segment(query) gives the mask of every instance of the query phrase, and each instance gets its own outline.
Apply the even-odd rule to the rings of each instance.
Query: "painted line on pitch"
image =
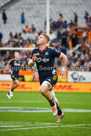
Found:
[[[45,102],[43,101],[12,101],[8,100],[10,101],[0,101],[0,103],[12,103],[10,102],[15,103],[20,103],[18,102],[23,103],[46,103],[46,100]],[[84,105],[84,103],[80,103],[70,102],[62,102],[60,103],[71,104],[77,104],[80,105],[78,104]]]
[[[60,126],[59,125],[58,126],[56,125],[56,126],[41,126],[41,127],[31,127],[31,128],[12,128],[12,129],[2,129],[0,131],[14,131],[14,130],[31,130],[31,129],[45,129],[45,128],[66,128],[66,127],[70,127],[70,128],[79,128],[79,127],[84,129],[85,127],[88,128],[89,126],[91,126],[91,124],[61,125]],[[87,127],[86,126],[87,126]],[[91,128],[90,129],[91,129]]]
[[[37,113],[40,112],[38,113],[45,112],[51,112],[51,109],[49,108],[38,108],[34,107],[36,108],[30,107],[0,107],[0,112],[6,112],[4,111],[9,112],[32,112]],[[85,113],[91,113],[91,110],[83,109],[63,109],[63,112],[76,112],[79,113],[77,112],[82,113],[84,112]]]
[[[0,103],[9,103],[13,102],[14,103],[19,103],[17,102],[24,103],[22,102],[26,103],[24,102],[29,103],[27,102],[32,103],[46,103],[42,101],[0,101]]]

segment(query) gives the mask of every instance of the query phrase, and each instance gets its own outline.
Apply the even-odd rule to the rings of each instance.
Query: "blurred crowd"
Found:
[[[63,15],[60,13],[57,21],[55,21],[52,19],[50,19],[50,41],[49,46],[53,47],[64,53],[68,56],[68,68],[69,70],[80,71],[91,71],[91,42],[89,41],[88,40],[88,35],[87,31],[84,30],[81,37],[79,38],[78,38],[76,30],[72,29],[73,27],[78,26],[78,16],[75,12],[74,15],[74,19],[69,22],[63,19]],[[25,63],[25,67],[27,64],[28,59],[31,55],[32,48],[35,48],[36,46],[36,42],[39,35],[43,32],[46,32],[42,30],[41,29],[38,33],[37,30],[37,28],[33,25],[31,25],[30,29],[28,25],[25,25],[25,27],[20,33],[16,33],[14,34],[11,32],[10,32],[8,41],[4,44],[2,43],[3,33],[0,33],[0,47],[13,47],[26,48],[30,48],[30,51],[23,51],[25,50],[20,51],[21,60]],[[3,69],[11,58],[13,58],[13,51],[0,51],[0,69]],[[90,17],[88,12],[86,10],[84,17],[84,18],[86,22],[86,27],[88,27],[88,31],[91,35],[91,17]],[[59,59],[55,59],[55,69],[59,69],[61,65]],[[24,11],[21,15],[21,23],[25,24],[23,23],[25,23]],[[44,24],[46,28],[46,20],[44,23]],[[36,69],[36,65],[35,67],[32,69]],[[70,44],[71,42],[71,46]]]

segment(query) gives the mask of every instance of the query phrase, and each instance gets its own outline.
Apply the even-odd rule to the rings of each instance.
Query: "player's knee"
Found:
[[[17,86],[21,85],[19,84],[21,83],[17,82]]]
[[[46,94],[45,93],[45,89],[41,87],[40,88],[39,90],[42,95]]]

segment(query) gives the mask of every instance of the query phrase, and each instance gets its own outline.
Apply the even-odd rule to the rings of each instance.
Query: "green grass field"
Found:
[[[13,98],[9,100],[6,96],[7,92],[5,91],[0,91],[0,136],[91,136],[91,93],[65,93],[60,92],[55,94],[60,102],[61,108],[62,108],[65,115],[61,123],[56,123],[57,119],[57,117],[53,117],[52,113],[50,109],[50,106],[46,99],[38,92],[14,92],[14,96]]]

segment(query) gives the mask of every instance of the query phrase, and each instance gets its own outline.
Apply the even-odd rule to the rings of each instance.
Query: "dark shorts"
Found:
[[[53,87],[57,82],[58,77],[55,73],[55,75],[53,75],[46,77],[39,78],[40,82],[40,86],[44,81],[48,81],[52,86]]]
[[[12,74],[11,77],[13,81],[15,80],[19,80],[18,77],[19,79],[19,75],[15,74]]]

